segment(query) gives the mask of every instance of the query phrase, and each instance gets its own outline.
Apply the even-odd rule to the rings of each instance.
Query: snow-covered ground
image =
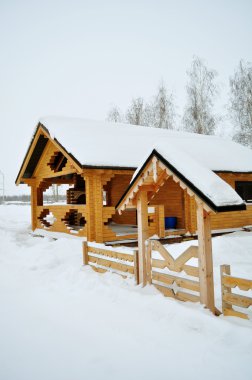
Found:
[[[57,240],[47,238],[33,237],[30,233],[30,207],[9,205],[0,207],[0,380],[24,380],[135,379],[220,379],[251,379],[252,337],[252,320],[246,321],[237,318],[215,317],[198,304],[182,303],[164,297],[152,287],[143,288],[134,286],[133,280],[124,280],[119,276],[108,273],[101,275],[94,272],[91,268],[82,266],[81,239],[69,239],[65,237]],[[231,235],[215,238],[213,243],[214,255],[217,306],[220,306],[219,267],[221,263],[232,264],[232,274],[252,278],[252,233],[239,232]],[[170,246],[170,251],[175,256],[185,248],[186,243]]]

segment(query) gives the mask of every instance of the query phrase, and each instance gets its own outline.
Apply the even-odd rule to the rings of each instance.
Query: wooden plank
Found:
[[[38,201],[37,192],[37,185],[36,180],[34,180],[31,186],[31,227],[33,232],[37,227],[37,206]]]
[[[44,135],[41,128],[38,128],[36,135],[35,134],[34,139],[30,147],[29,146],[29,151],[27,152],[27,156],[26,156],[21,168],[19,175],[17,179],[16,184],[19,185],[20,183],[21,178],[22,178],[28,163],[29,162],[34,149],[40,136],[40,135]]]
[[[215,314],[214,291],[213,268],[211,233],[210,214],[205,211],[203,203],[197,203],[197,219],[198,239],[199,269],[200,291],[200,302],[203,304]]]
[[[198,302],[200,301],[200,297],[195,295],[183,292],[178,292],[175,294],[173,290],[161,285],[155,284],[154,285],[159,291],[163,293],[164,296],[169,297],[182,301],[186,302],[187,301],[194,302]]]
[[[197,258],[198,256],[198,247],[194,246],[192,246],[188,247],[184,253],[180,255],[177,259],[174,259],[170,254],[163,246],[160,242],[152,240],[152,248],[160,253],[164,260],[163,264],[159,263],[161,262],[156,259],[153,259],[153,266],[156,266],[160,268],[164,268],[166,267],[171,270],[173,271],[180,272],[183,270],[190,270],[191,266],[186,265],[184,264],[192,258]]]
[[[115,251],[108,250],[95,247],[93,247],[89,245],[88,248],[88,252],[110,257],[113,258],[126,261],[134,262],[134,255],[123,253]]]
[[[99,273],[106,273],[108,270],[98,267],[97,267],[93,265],[89,265],[91,264],[88,265],[95,271]]]
[[[200,302],[200,297],[195,295],[183,292],[180,292],[176,293],[176,294],[175,298],[181,301],[185,301],[186,303],[186,301],[195,302]]]
[[[88,248],[87,241],[83,241],[82,245],[83,249],[83,265],[88,265]]]
[[[138,248],[134,249],[134,266],[135,282],[137,286],[139,283],[139,260],[138,249],[136,249]]]
[[[101,266],[106,267],[123,272],[128,272],[126,273],[134,274],[134,268],[135,267],[124,264],[119,263],[104,259],[88,255],[88,261],[92,263],[94,263]]]
[[[223,276],[223,284],[227,287],[233,288],[237,287],[241,289],[242,290],[247,291],[251,289],[252,289],[252,280],[245,279],[231,276],[229,277],[227,276]]]
[[[224,277],[225,274],[230,275],[230,265],[221,265],[220,268],[221,283],[222,299],[222,310],[232,310],[232,305],[229,304],[225,302],[224,297],[226,293],[231,293],[231,289],[230,288],[225,286],[223,281]]]
[[[231,307],[231,309],[227,308],[224,308],[223,311],[223,315],[226,316],[231,316],[238,317],[244,319],[249,319],[248,315],[244,313],[240,312],[237,311],[232,309]]]
[[[152,279],[156,281],[163,282],[166,284],[170,285],[176,282],[177,286],[183,288],[189,289],[190,290],[199,292],[200,291],[199,282],[197,281],[191,280],[184,278],[167,274],[163,273],[157,272],[152,271]]]
[[[146,279],[148,284],[151,284],[152,282],[152,252],[151,241],[149,240],[147,240],[146,249]]]
[[[196,267],[195,267],[188,265],[184,265],[183,267],[183,271],[187,274],[194,277],[199,277],[199,269]],[[165,261],[163,260],[156,259],[152,259],[152,267],[161,269],[165,269],[167,266]],[[171,270],[173,271],[176,272],[181,272],[180,268],[175,268]]]
[[[148,211],[147,196],[147,192],[145,191],[140,191],[137,198],[137,210],[138,232],[138,241],[139,263],[139,279],[140,283],[144,286],[146,285],[146,270],[145,247],[145,243],[148,238]]]
[[[241,295],[236,294],[232,293],[225,293],[223,297],[224,301],[228,304],[237,306],[245,308],[252,306],[252,298]]]

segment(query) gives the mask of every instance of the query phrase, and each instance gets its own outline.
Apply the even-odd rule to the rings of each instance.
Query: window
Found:
[[[248,203],[252,203],[252,181],[236,181],[235,184],[235,188],[236,192],[240,195],[240,197]]]

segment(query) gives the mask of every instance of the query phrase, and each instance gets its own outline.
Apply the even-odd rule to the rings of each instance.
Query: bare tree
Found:
[[[120,109],[116,106],[112,106],[108,113],[107,117],[107,121],[114,122],[118,123],[123,122],[123,116]]]
[[[233,121],[235,128],[234,140],[243,144],[244,145],[252,147],[252,66],[250,62],[246,63],[241,60],[234,74],[230,79],[230,106],[229,108],[231,120]]]
[[[126,122],[130,124],[139,125],[143,125],[144,121],[144,102],[143,98],[139,97],[137,98],[133,98],[131,104],[126,112]]]
[[[151,126],[153,127],[162,128],[173,129],[175,125],[175,110],[173,100],[173,95],[168,93],[165,86],[162,82],[158,88],[157,94],[150,103],[146,103],[142,97],[133,98],[131,103],[127,110],[125,115],[125,119],[126,123],[137,125]],[[108,114],[107,121],[121,122],[123,119],[122,115],[118,107],[115,106],[111,108]]]
[[[214,133],[218,118],[213,111],[213,102],[218,92],[215,80],[217,73],[215,70],[208,69],[202,60],[198,57],[194,57],[190,70],[187,73],[189,77],[189,82],[186,87],[187,93],[187,103],[184,114],[183,123],[186,130],[197,133],[209,135]]]
[[[175,112],[173,100],[173,96],[172,94],[168,94],[167,90],[163,82],[162,81],[160,85],[159,85],[157,94],[154,99],[154,101],[152,105],[152,125],[157,128],[174,129],[175,123]]]

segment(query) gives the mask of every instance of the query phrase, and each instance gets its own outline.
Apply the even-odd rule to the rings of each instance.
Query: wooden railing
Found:
[[[165,232],[164,215],[164,206],[162,205],[155,205],[153,206],[149,206],[148,209],[148,216],[149,232],[149,236],[156,235],[162,238],[165,236]],[[155,212],[150,212],[151,207],[152,209],[153,207],[154,211]]]
[[[148,207],[148,222],[149,236],[157,235],[161,238],[165,236],[164,219],[164,205],[154,205]],[[115,212],[115,208],[106,206],[102,208],[103,228],[103,241],[123,240],[128,239],[137,239],[138,235],[137,232],[137,228],[135,234],[116,235],[116,234],[110,227],[107,223],[112,216]]]
[[[245,308],[246,309],[252,306],[252,298],[242,295],[231,292],[233,291],[231,290],[237,287],[241,290],[246,291],[252,289],[252,280],[245,279],[231,276],[230,265],[221,265],[221,276],[222,298],[222,311],[225,316],[234,316],[239,317],[245,319],[249,319],[248,314],[233,309],[233,306],[237,306],[241,308]]]
[[[200,298],[199,296],[200,288],[198,277],[199,277],[199,271],[198,267],[186,264],[191,258],[198,258],[198,246],[191,246],[182,254],[176,259],[173,258],[167,250],[163,247],[161,243],[155,240],[149,240],[146,255],[147,271],[147,282],[152,284],[166,296],[174,298],[183,301],[199,302]],[[169,273],[172,272],[184,272],[188,276],[197,278],[197,280],[193,280],[184,276],[182,277]],[[153,258],[153,251],[157,251],[161,255],[162,259]],[[158,271],[154,269],[160,269]]]
[[[127,253],[123,252],[118,249],[110,249],[100,248],[93,244],[85,241],[83,243],[83,264],[91,266],[93,270],[102,273],[109,271],[128,277],[134,277],[137,285],[139,282],[138,255],[138,250],[132,250],[132,253]]]
[[[72,234],[76,236],[87,236],[87,213],[85,205],[45,205],[41,206],[37,206],[36,209],[37,224],[37,228],[43,228],[43,229],[55,232],[60,232]]]

